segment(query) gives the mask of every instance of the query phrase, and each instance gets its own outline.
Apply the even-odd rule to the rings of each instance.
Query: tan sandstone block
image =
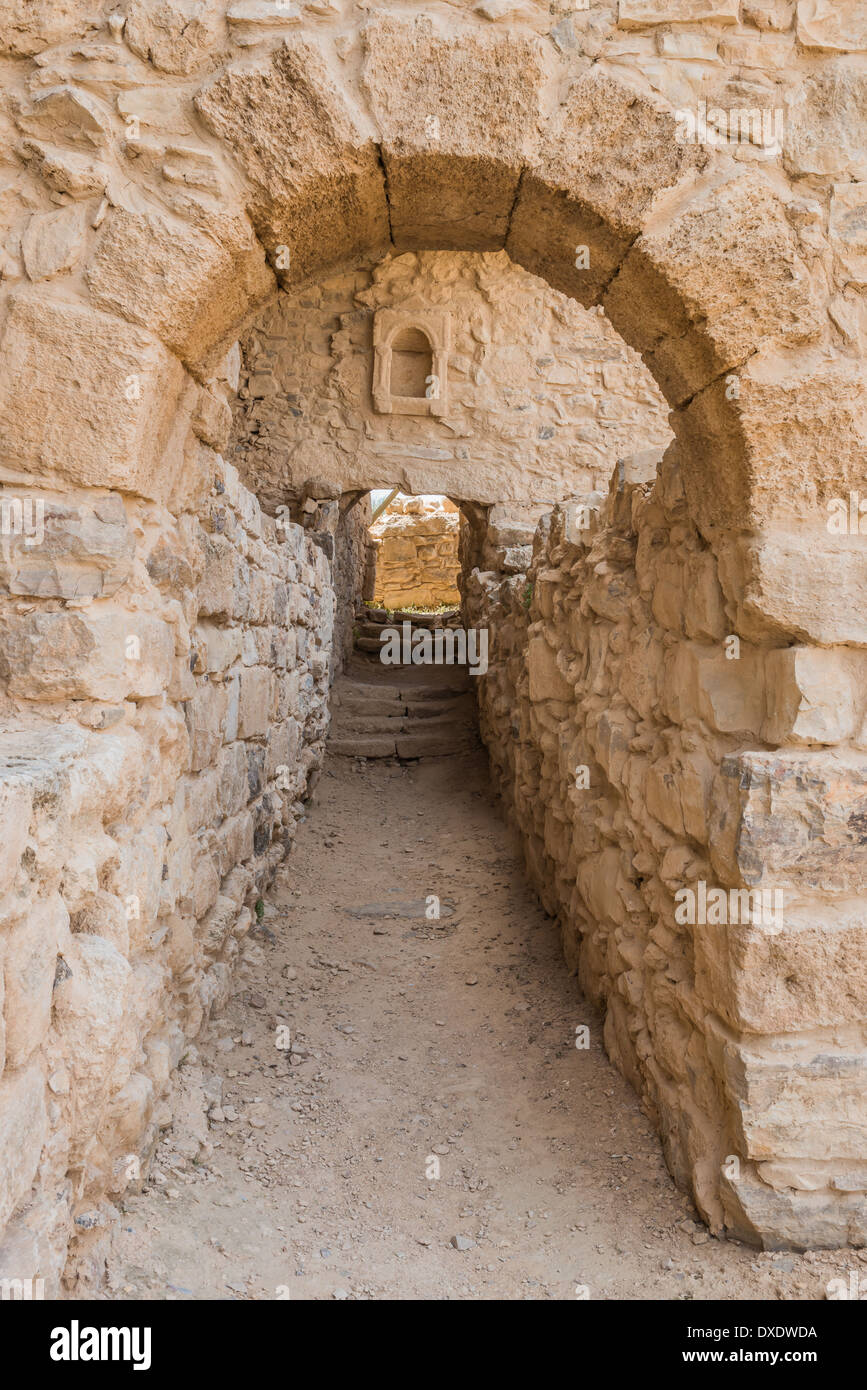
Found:
[[[363,31],[365,51],[363,82],[382,133],[383,158],[388,178],[389,211],[393,240],[398,249],[452,247],[474,250],[496,249],[504,244],[518,181],[527,153],[535,148],[545,70],[540,42],[535,36],[467,28],[455,36],[438,33],[431,19],[379,15]]]
[[[69,916],[60,897],[55,895],[48,899],[35,901],[24,918],[6,934],[4,960],[5,997],[4,1016],[6,1039],[6,1064],[9,1069],[23,1066],[32,1054],[45,1040],[51,1023],[52,996],[58,951],[68,934]]]
[[[791,647],[768,652],[766,660],[768,715],[762,736],[770,743],[830,744],[846,741],[854,732],[858,703],[867,683],[867,655],[807,647]]]
[[[281,284],[309,281],[318,271],[386,247],[390,239],[382,173],[374,143],[359,132],[354,116],[329,75],[321,50],[310,40],[292,39],[265,57],[227,68],[197,94],[195,104],[208,128],[227,142],[256,189],[250,203],[251,217],[271,254],[282,244],[290,257],[280,275]]]
[[[698,925],[693,929],[697,991],[734,1029],[758,1033],[788,1033],[858,1022],[867,1012],[867,900],[863,897],[810,902],[786,901],[784,896],[780,930],[768,930],[767,924],[714,926]]]
[[[262,248],[242,211],[213,218],[206,232],[181,221],[154,214],[139,215],[117,208],[106,221],[85,274],[94,304],[154,331],[184,362],[203,363],[212,350],[222,352],[238,321],[272,294],[276,285]]]
[[[650,25],[676,23],[708,23],[737,24],[740,16],[740,0],[619,0],[618,21],[620,27],[628,29]]]
[[[166,481],[159,464],[171,425],[173,408],[185,381],[182,367],[147,333],[93,310],[31,294],[18,294],[11,299],[0,344],[0,468],[13,477],[33,476],[46,485],[55,479],[90,486],[113,487],[158,498]]]
[[[797,37],[804,48],[829,51],[856,52],[867,52],[867,13],[862,0],[833,0],[833,4],[828,4],[826,0],[799,0],[797,11]]]
[[[12,1213],[29,1193],[39,1162],[43,1145],[47,1137],[44,1076],[35,1062],[30,1067],[6,1074],[0,1081],[0,1231],[4,1227]]]
[[[867,762],[863,756],[839,750],[805,751],[785,750],[778,752],[747,752],[723,758],[715,782],[710,841],[711,861],[722,885],[745,884],[789,891],[799,896],[861,893],[864,885],[864,848],[867,819]]]
[[[3,638],[0,673],[6,678],[10,695],[37,700],[84,699],[119,701],[133,697],[144,698],[161,694],[171,681],[174,658],[174,642],[170,627],[157,618],[138,613],[91,614],[87,612],[36,612],[26,615],[6,614],[0,622]]]

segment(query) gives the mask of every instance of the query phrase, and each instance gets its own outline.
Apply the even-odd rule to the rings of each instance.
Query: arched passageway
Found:
[[[603,64],[563,70],[535,35],[380,14],[365,23],[339,86],[331,50],[312,34],[279,36],[249,57],[214,49],[207,74],[195,54],[165,82],[166,103],[98,97],[69,72],[59,87],[29,86],[21,57],[18,129],[27,152],[18,259],[4,269],[0,363],[0,467],[10,500],[3,635],[7,930],[6,1060],[0,1102],[13,1150],[0,1150],[0,1222],[56,1275],[71,1231],[83,1266],[98,1242],[100,1204],[129,1184],[129,1162],[154,1142],[169,1075],[205,1017],[226,998],[239,941],[301,815],[321,759],[335,605],[328,526],[306,529],[288,513],[269,515],[224,459],[239,364],[232,343],[276,290],[310,286],[335,269],[393,249],[499,251],[586,306],[598,305],[647,365],[669,405],[673,439],[654,481],[637,470],[614,475],[609,495],[571,499],[542,535],[528,590],[499,577],[467,596],[475,621],[497,630],[508,659],[489,679],[482,720],[503,791],[523,829],[532,877],[563,922],[569,956],[606,1011],[606,1042],[663,1133],[669,1163],[710,1224],[771,1245],[864,1242],[863,1057],[864,554],[856,491],[863,476],[863,378],[827,212],[833,193],[824,168],[809,176],[819,214],[792,187],[804,143],[768,164],[681,140],[672,105]],[[306,475],[311,513],[384,481],[325,463]],[[424,486],[492,508],[503,498],[483,477],[462,493],[456,456],[428,461]],[[771,920],[718,919],[757,893]],[[151,48],[130,25],[132,92]],[[172,156],[166,121],[198,135]],[[102,183],[81,171],[82,148],[96,150]],[[152,122],[158,154],[132,132]],[[579,799],[593,789],[592,835]],[[845,498],[846,527],[828,523]]]

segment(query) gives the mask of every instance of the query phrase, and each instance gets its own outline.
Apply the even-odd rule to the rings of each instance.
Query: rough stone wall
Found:
[[[330,278],[297,294],[280,296],[242,341],[243,364],[230,458],[266,505],[277,504],[312,475],[326,477],[342,487],[399,487],[409,493],[437,493],[490,503],[511,500],[549,501],[606,483],[610,457],[669,442],[666,405],[646,368],[607,322],[511,263],[506,253],[421,252],[389,257],[376,266]],[[372,408],[373,322],[376,309],[447,308],[452,319],[452,343],[446,387],[447,414],[440,418],[379,414]]]
[[[335,558],[333,568],[333,581],[335,592],[335,608],[333,650],[331,669],[332,682],[340,673],[353,650],[356,611],[363,598],[373,596],[365,594],[368,573],[374,564],[373,548],[369,533],[372,509],[369,496],[365,495],[350,507],[344,498],[335,537]]]
[[[863,868],[854,821],[867,807],[867,653],[847,647],[759,646],[735,637],[737,615],[725,600],[716,559],[689,520],[681,479],[669,453],[657,482],[649,459],[628,460],[614,472],[609,493],[563,504],[539,523],[532,563],[525,574],[474,570],[463,583],[469,621],[489,629],[489,672],[479,680],[481,729],[504,802],[522,832],[530,874],[547,908],[561,919],[565,952],[587,993],[605,1006],[604,1040],[609,1053],[638,1091],[663,1140],[670,1168],[714,1229],[768,1244],[829,1245],[867,1242],[867,1056]],[[728,920],[684,922],[679,891],[724,889]],[[731,889],[772,892],[773,915],[745,923],[741,897],[731,908]]]
[[[112,1201],[142,1174],[159,1129],[172,1119],[166,1101],[172,1071],[210,1013],[228,998],[232,966],[271,874],[289,846],[323,748],[334,597],[327,558],[298,525],[276,526],[219,456],[209,451],[200,496],[173,510],[109,489],[26,494],[44,505],[44,535],[3,536],[2,570],[6,594],[0,607],[0,844],[0,1275],[39,1278],[56,1294],[69,1247],[77,1274],[97,1274],[100,1237],[113,1216]]]
[[[407,605],[435,607],[457,605],[460,599],[456,581],[460,567],[458,552],[460,516],[457,506],[445,498],[407,498],[397,497],[371,527],[371,534],[376,543],[376,580],[374,596],[376,605],[393,609]]]

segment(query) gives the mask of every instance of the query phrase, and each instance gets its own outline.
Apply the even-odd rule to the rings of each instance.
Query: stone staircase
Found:
[[[459,614],[422,614],[365,610],[357,622],[356,654],[332,689],[331,704],[332,719],[327,748],[334,754],[368,758],[414,758],[449,755],[478,747],[476,704],[471,678],[465,667],[454,665],[385,665],[378,659],[383,629],[410,620],[414,628],[442,626],[444,617],[456,626],[460,621]]]
[[[357,614],[355,646],[357,650],[371,654],[379,654],[385,628],[400,628],[405,621],[409,621],[415,629],[424,628],[430,630],[448,627],[460,627],[461,621],[459,609],[451,609],[436,613],[420,613],[408,610],[397,610],[390,612],[384,609],[364,608]]]

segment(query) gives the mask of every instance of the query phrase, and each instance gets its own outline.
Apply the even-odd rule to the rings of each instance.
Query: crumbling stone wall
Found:
[[[197,490],[167,507],[107,489],[30,493],[45,531],[38,545],[33,532],[3,537],[2,571],[7,593],[0,608],[1,733],[0,744],[0,992],[0,1271],[11,1277],[42,1277],[55,1293],[69,1252],[79,1275],[98,1271],[99,1238],[114,1215],[110,1200],[141,1176],[159,1129],[172,1119],[166,1103],[171,1073],[206,1019],[228,997],[232,966],[272,872],[288,848],[320,763],[325,729],[334,596],[327,557],[298,524],[274,525],[229,465],[205,446]]]
[[[717,559],[690,521],[679,470],[670,451],[657,478],[652,457],[621,462],[607,492],[567,502],[541,520],[527,573],[474,570],[463,582],[468,620],[489,629],[489,671],[478,681],[481,728],[501,794],[523,837],[529,871],[544,903],[561,921],[565,952],[588,995],[604,1005],[606,1049],[636,1088],[662,1137],[669,1166],[714,1229],[759,1242],[818,1246],[867,1241],[867,1094],[863,1030],[867,984],[859,943],[864,930],[861,849],[851,826],[867,805],[867,653],[843,646],[821,649],[783,641],[767,647],[736,635],[744,625],[723,591]],[[724,891],[724,912],[685,922],[686,889],[699,894]],[[744,890],[757,891],[770,912],[744,922]]]
[[[448,498],[398,498],[393,500],[370,529],[376,546],[376,578],[374,598],[378,606],[394,609],[409,604],[420,607],[455,606],[460,598],[456,582],[460,566],[458,553],[459,533],[459,510]]]
[[[229,457],[266,505],[277,504],[312,475],[323,475],[340,488],[400,486],[407,493],[433,493],[490,504],[510,500],[553,502],[577,489],[605,485],[610,457],[664,444],[671,438],[665,403],[649,372],[604,318],[590,312],[511,262],[505,252],[481,254],[440,251],[403,254],[330,278],[297,294],[281,295],[242,340],[242,372]],[[444,390],[447,409],[443,417],[381,414],[373,408],[373,326],[378,309],[397,309],[409,316],[419,306],[444,309],[450,314],[452,347]]]

